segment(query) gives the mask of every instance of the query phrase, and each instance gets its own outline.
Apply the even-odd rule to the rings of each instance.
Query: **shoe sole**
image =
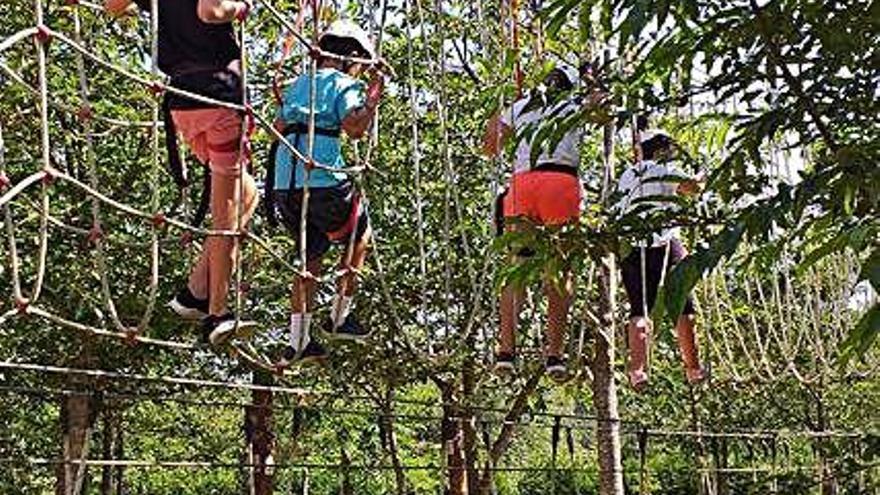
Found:
[[[554,381],[558,383],[562,383],[568,379],[568,375],[566,367],[559,365],[557,366],[545,367],[545,373]]]
[[[176,298],[170,301],[167,306],[182,319],[189,320],[199,320],[209,315],[208,314],[197,309],[185,306],[178,302]]]
[[[233,337],[244,338],[248,338],[253,335],[254,331],[258,325],[255,321],[239,320],[237,327],[234,321],[227,322],[221,324],[210,333],[209,340],[212,345],[221,345],[227,342]]]
[[[303,357],[296,357],[291,360],[282,359],[277,362],[276,365],[282,368],[287,369],[294,366],[317,364],[323,363],[330,356],[326,355],[318,355]]]
[[[494,374],[502,377],[509,376],[515,373],[515,366],[511,363],[502,362],[500,363],[496,363],[493,368],[493,372]]]
[[[346,333],[342,333],[324,330],[322,330],[324,335],[331,339],[336,340],[340,340],[352,342],[358,342],[358,343],[366,341],[372,334],[373,332],[361,335],[355,335]]]
[[[646,375],[645,377],[635,380],[630,377],[629,380],[630,387],[637,393],[642,393],[646,391],[648,387],[649,383],[649,379]]]

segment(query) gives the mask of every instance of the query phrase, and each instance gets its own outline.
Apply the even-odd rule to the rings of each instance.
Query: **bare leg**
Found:
[[[339,278],[338,287],[338,293],[348,297],[353,296],[357,289],[358,281],[358,277],[356,272],[360,271],[364,265],[368,251],[372,233],[369,225],[365,231],[360,240],[355,242],[352,248],[350,263],[350,267],[354,271],[347,271]],[[345,270],[348,259],[348,252],[343,252],[339,266],[340,270]]]
[[[221,315],[227,311],[227,299],[230,278],[241,239],[225,236],[212,236],[205,241],[202,254],[192,270],[189,280],[188,286],[196,297],[209,296],[209,309],[211,315]],[[235,176],[214,174],[211,181],[211,224],[213,230],[234,230],[238,223],[238,209],[239,201],[244,201],[239,228],[244,229],[248,224],[257,206],[257,197],[254,179],[245,171],[240,179]]]
[[[647,381],[647,360],[648,346],[650,345],[651,321],[645,317],[632,317],[628,323],[627,328],[629,351],[629,358],[628,369],[631,385],[637,388],[642,385]]]
[[[292,283],[291,306],[293,313],[299,314],[312,313],[317,287],[315,280],[311,278],[299,277]],[[312,276],[316,278],[321,276],[322,267],[321,258],[307,261],[307,270]]]
[[[676,330],[677,338],[688,381],[692,383],[701,381],[704,377],[699,358],[695,332],[696,317],[693,315],[682,315],[677,319]]]
[[[545,350],[545,356],[561,357],[564,349],[564,336],[568,327],[568,316],[572,295],[572,282],[570,274],[563,274],[564,278],[561,284],[554,283],[549,280],[544,281],[544,290],[548,300],[547,344]]]
[[[518,317],[525,294],[524,289],[515,287],[511,285],[506,285],[502,291],[500,305],[500,323],[499,346],[498,352],[512,355],[515,351],[515,334],[518,322]]]

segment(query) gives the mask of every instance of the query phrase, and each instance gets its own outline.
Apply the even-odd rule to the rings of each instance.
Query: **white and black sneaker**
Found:
[[[342,324],[335,328],[333,324],[332,319],[328,317],[324,322],[323,327],[324,332],[331,338],[354,341],[358,342],[366,340],[370,336],[372,332],[363,327],[352,314],[348,314]]]
[[[208,299],[199,299],[194,296],[188,287],[184,287],[167,305],[179,316],[184,319],[191,320],[199,320],[205,318],[209,313],[209,304]]]
[[[545,371],[555,383],[564,383],[568,378],[568,373],[564,359],[558,356],[547,356],[545,364]]]
[[[231,311],[219,316],[213,315],[208,315],[201,320],[202,334],[202,338],[212,345],[217,346],[225,343],[235,336],[244,336],[257,327],[257,322],[248,320],[240,320],[236,321],[235,315]]]
[[[328,355],[327,351],[317,341],[311,340],[300,353],[294,347],[289,345],[284,348],[281,354],[281,357],[277,365],[282,368],[286,368],[292,365],[303,365],[317,363],[321,362],[327,359]]]

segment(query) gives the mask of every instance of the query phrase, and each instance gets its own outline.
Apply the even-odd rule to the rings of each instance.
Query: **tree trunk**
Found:
[[[78,495],[83,492],[87,479],[87,466],[81,462],[87,459],[92,430],[95,418],[95,406],[92,395],[88,393],[77,393],[62,396],[61,401],[59,418],[62,436],[62,442],[61,451],[64,462],[56,467],[56,478],[55,491],[56,495]],[[83,348],[73,363],[75,367],[91,368],[91,357],[90,345],[89,341],[84,341]],[[91,379],[74,375],[67,379],[68,388],[79,391],[87,391]]]
[[[614,312],[616,286],[614,276],[616,268],[613,255],[608,255],[602,264],[599,277],[600,291],[600,308],[602,325],[595,342],[593,393],[593,400],[597,421],[597,449],[599,469],[599,486],[601,495],[624,495],[621,454],[620,425],[618,413],[618,404],[613,372],[615,349]]]
[[[102,441],[102,458],[109,460],[118,459],[117,455],[120,451],[121,440],[120,413],[115,403],[105,403],[102,409],[103,424]],[[122,491],[119,485],[121,482],[120,467],[106,466],[102,466],[100,491],[101,495],[113,495]]]
[[[273,493],[274,479],[274,467],[273,452],[274,448],[273,417],[273,392],[264,390],[253,390],[252,395],[252,404],[246,406],[245,417],[245,424],[249,470],[249,484],[250,493],[254,495],[269,495]],[[255,372],[253,382],[258,385],[272,385],[273,381],[272,376]]]
[[[446,459],[447,475],[447,486],[445,492],[449,495],[467,495],[464,452],[462,446],[462,431],[460,421],[460,409],[457,405],[453,386],[442,382],[436,381],[441,390],[441,395],[443,402],[443,407],[441,431],[443,450]]]
[[[523,388],[516,396],[504,419],[503,425],[497,437],[490,447],[487,461],[479,485],[479,495],[489,495],[494,487],[492,468],[496,466],[503,456],[513,439],[518,421],[528,406],[528,399],[534,392],[543,374],[543,370],[534,373],[525,384]]]
[[[407,492],[407,480],[400,459],[396,435],[394,426],[393,415],[394,411],[393,407],[394,395],[394,389],[389,386],[383,408],[385,413],[381,419],[383,423],[383,429],[386,436],[386,440],[385,444],[389,453],[394,471],[395,477],[396,490],[398,495],[405,495]]]
[[[472,495],[479,493],[479,477],[477,471],[477,434],[474,421],[475,417],[473,409],[469,405],[476,386],[476,379],[474,371],[475,365],[472,353],[464,361],[462,372],[462,400],[466,405],[460,410],[462,418],[459,422],[461,429],[462,443],[465,459],[465,471],[468,493]],[[468,349],[473,349],[475,345],[474,338],[469,338],[465,343]],[[469,337],[473,337],[472,333]]]

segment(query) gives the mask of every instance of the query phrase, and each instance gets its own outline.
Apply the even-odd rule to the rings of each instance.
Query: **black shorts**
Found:
[[[621,268],[623,281],[630,305],[630,317],[644,317],[645,302],[650,313],[656,301],[659,283],[663,270],[663,263],[667,250],[666,246],[645,247],[645,274],[646,278],[643,297],[641,258],[641,248],[635,247],[621,264]],[[672,239],[669,244],[669,251],[666,266],[666,274],[686,256],[686,252],[679,239]],[[692,298],[688,296],[682,314],[687,315],[695,314]]]
[[[369,218],[366,206],[360,199],[351,182],[347,181],[332,187],[309,188],[309,202],[307,214],[306,231],[307,242],[306,251],[309,260],[321,258],[329,249],[332,244],[348,244],[353,229],[355,229],[355,241],[360,240],[369,225]],[[303,189],[274,191],[274,202],[281,214],[282,222],[297,242],[299,242]]]

